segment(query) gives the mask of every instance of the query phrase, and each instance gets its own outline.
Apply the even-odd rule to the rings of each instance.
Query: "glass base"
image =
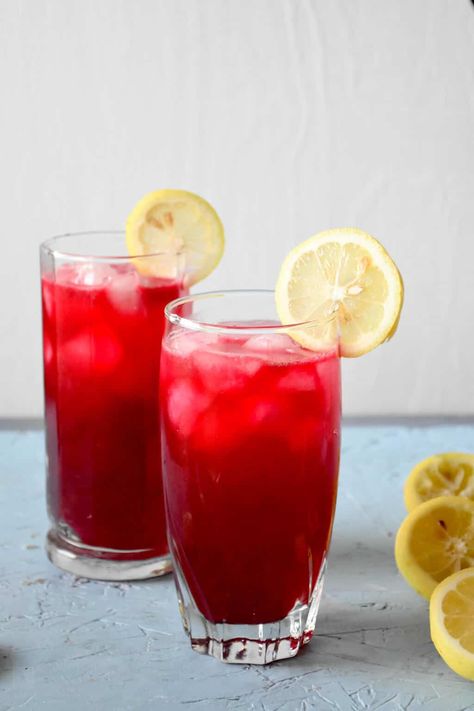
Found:
[[[181,572],[175,564],[175,579],[178,595],[180,612],[185,632],[190,638],[192,649],[202,654],[208,654],[223,662],[262,665],[296,656],[301,648],[311,640],[314,630],[323,587],[325,567],[324,563],[309,603],[298,605],[284,618],[276,622],[249,625],[241,624],[214,623],[207,620],[198,610],[184,580]]]
[[[76,576],[105,581],[119,581],[141,580],[164,575],[172,571],[172,564],[169,555],[157,557],[146,557],[146,551],[121,551],[95,548],[79,545],[66,539],[54,529],[50,529],[47,535],[46,544],[46,550],[49,560],[57,567]]]

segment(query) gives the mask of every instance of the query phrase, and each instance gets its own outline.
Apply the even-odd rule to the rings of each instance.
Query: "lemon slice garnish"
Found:
[[[330,342],[339,339],[341,355],[348,357],[359,356],[371,350],[393,335],[397,327],[403,301],[403,284],[399,271],[385,249],[377,240],[361,230],[353,228],[340,228],[322,232],[310,238],[292,250],[283,262],[276,286],[276,303],[279,316],[283,324],[315,322],[313,326],[291,331],[292,337],[306,347],[316,350],[323,348]]]
[[[452,670],[469,680],[474,681],[474,568],[469,568],[451,575],[437,586],[430,599],[430,629],[433,642],[440,655]]]
[[[474,454],[454,452],[456,453],[444,453],[431,456],[418,463],[409,474],[404,485],[404,499],[407,510],[411,511],[424,501],[441,496],[450,495],[462,496],[474,501]]]
[[[147,259],[136,259],[135,263],[138,270],[143,273],[158,276],[169,276],[168,269],[171,261],[164,259],[162,255],[179,258],[181,267],[185,274],[184,283],[189,286],[203,279],[213,271],[221,259],[224,248],[224,230],[220,219],[213,207],[206,200],[195,194],[184,190],[164,189],[146,194],[134,208],[127,219],[126,232],[127,247],[131,256],[138,257],[148,255],[158,255]]]
[[[463,497],[455,496],[442,496],[425,502],[416,507],[405,519],[398,530],[395,546],[395,557],[398,568],[409,584],[428,600],[437,584],[455,572],[474,565],[474,502]]]

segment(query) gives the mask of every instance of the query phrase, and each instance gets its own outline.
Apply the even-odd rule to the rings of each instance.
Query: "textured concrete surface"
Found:
[[[262,668],[229,666],[191,652],[181,628],[170,578],[139,584],[106,584],[79,580],[55,570],[46,560],[42,547],[46,524],[43,494],[44,455],[41,432],[0,432],[1,510],[0,541],[0,711],[47,709],[51,711],[82,711],[86,708],[119,711],[178,709],[242,711],[412,711],[421,708],[431,711],[474,711],[474,686],[458,677],[445,666],[430,643],[426,602],[409,589],[397,574],[392,553],[394,534],[403,516],[402,481],[410,467],[421,458],[436,451],[458,449],[474,450],[474,428],[471,424],[433,427],[347,426],[344,432],[340,492],[328,574],[315,638],[299,658]]]

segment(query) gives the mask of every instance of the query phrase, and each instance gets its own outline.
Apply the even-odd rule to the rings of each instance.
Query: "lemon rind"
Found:
[[[417,494],[416,485],[421,474],[429,465],[439,463],[448,459],[461,462],[469,462],[474,468],[474,454],[463,452],[454,451],[448,452],[440,453],[427,457],[416,464],[409,473],[405,481],[403,489],[403,494],[405,506],[409,514],[419,505],[425,501]],[[440,497],[431,497],[435,499]]]
[[[442,609],[443,601],[448,593],[455,590],[460,582],[468,577],[474,577],[474,568],[466,568],[451,575],[438,584],[431,596],[429,610],[430,630],[431,638],[436,649],[444,661],[453,671],[467,679],[474,681],[474,654],[465,649],[447,630],[443,619],[445,615]]]
[[[468,510],[474,515],[474,502],[466,498],[455,496],[442,496],[423,502],[412,511],[408,513],[398,530],[395,542],[395,560],[400,573],[411,587],[428,601],[439,582],[421,568],[410,552],[410,535],[416,522],[432,511],[443,506],[449,506],[457,510],[461,509]]]

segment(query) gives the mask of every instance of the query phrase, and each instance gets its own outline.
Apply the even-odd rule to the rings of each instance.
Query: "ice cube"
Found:
[[[295,343],[286,334],[272,333],[252,336],[248,338],[244,346],[245,349],[253,351],[257,353],[279,353],[294,350]]]
[[[258,371],[261,367],[262,363],[259,359],[222,352],[215,352],[204,349],[199,349],[194,352],[192,356],[192,364],[198,371],[202,381],[207,389],[216,393],[223,392],[228,390],[243,388]]]
[[[273,399],[261,397],[262,398],[256,399],[249,412],[249,420],[254,427],[275,420],[279,413],[278,402]]]
[[[314,391],[319,383],[315,370],[315,367],[304,367],[299,364],[294,364],[294,366],[287,369],[285,367],[285,374],[278,380],[278,387],[287,391]]]
[[[103,326],[98,326],[83,331],[66,342],[57,354],[65,375],[89,376],[110,374],[120,362],[122,357],[122,348],[120,343],[109,329]]]
[[[167,343],[167,347],[177,355],[186,358],[199,349],[204,350],[215,345],[218,341],[218,336],[212,333],[200,332],[195,332],[184,330],[171,335]]]
[[[109,299],[115,308],[124,313],[133,313],[140,309],[142,305],[141,292],[139,288],[139,279],[136,271],[132,266],[128,269],[115,269],[112,276],[107,285],[107,292]]]
[[[53,319],[54,299],[54,285],[51,281],[44,279],[42,286],[42,294],[44,310],[47,319]]]
[[[57,270],[56,277],[56,281],[61,284],[70,285],[92,287],[97,287],[106,286],[111,280],[115,273],[113,266],[103,263],[95,262],[80,264],[64,265]]]
[[[238,448],[241,441],[241,436],[240,429],[238,425],[238,414],[236,414],[235,408],[221,406],[215,407],[211,407],[203,412],[196,420],[196,424],[193,428],[193,447],[201,451],[205,451],[214,457],[230,450]],[[218,468],[214,473],[213,478],[217,481],[219,474]]]
[[[231,353],[236,353],[244,346],[248,339],[248,336],[241,335],[236,332],[231,335],[224,334],[220,334],[218,338],[219,346],[219,350]]]
[[[196,420],[205,410],[209,404],[209,399],[193,385],[191,381],[186,379],[183,379],[173,382],[168,391],[166,399],[165,408],[172,424],[176,429],[184,438],[188,438],[192,433]]]
[[[51,341],[45,333],[43,341],[43,347],[44,361],[46,366],[48,366],[52,363],[54,354],[53,347]]]

